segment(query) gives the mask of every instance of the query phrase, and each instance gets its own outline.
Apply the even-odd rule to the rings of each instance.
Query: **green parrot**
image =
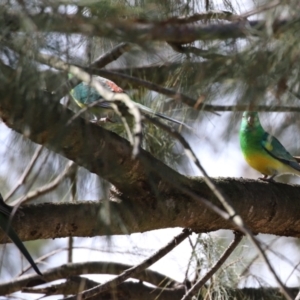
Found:
[[[243,115],[239,136],[241,149],[245,159],[250,166],[264,175],[259,179],[267,181],[272,181],[275,176],[283,174],[292,174],[300,176],[300,166],[297,161],[284,147],[276,138],[265,131],[261,125],[258,114],[257,112],[251,112],[245,111]]]
[[[76,104],[81,108],[85,108],[90,104],[97,101],[103,99],[103,101],[89,109],[92,113],[94,117],[93,121],[108,122],[114,123],[116,120],[114,117],[114,112],[111,107],[111,101],[105,101],[99,93],[92,87],[90,87],[86,82],[82,82],[74,87],[70,92],[71,95]],[[142,113],[155,116],[188,128],[188,129],[192,129],[184,123],[160,113],[155,112],[149,108],[139,103],[135,102],[135,103]],[[102,77],[98,76],[93,76],[93,78],[97,80],[109,90],[115,93],[125,93],[122,88],[116,85],[114,82]],[[69,78],[73,78],[73,75],[69,73]]]
[[[18,248],[28,261],[32,267],[38,275],[43,276],[42,274],[33,260],[31,256],[20,239],[17,234],[11,226],[11,219],[10,219],[13,208],[5,203],[3,199],[1,193],[0,196],[0,226],[1,228],[7,235]]]

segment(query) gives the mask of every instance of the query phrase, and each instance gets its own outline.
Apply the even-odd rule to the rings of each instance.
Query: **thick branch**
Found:
[[[143,198],[138,194],[120,203],[110,202],[111,220],[109,227],[99,217],[99,211],[105,209],[105,205],[96,202],[62,203],[46,203],[37,205],[23,206],[22,213],[15,216],[12,224],[23,240],[31,240],[73,236],[88,237],[99,235],[116,234],[125,234],[153,230],[161,228],[180,227],[188,227],[197,232],[207,232],[222,229],[235,229],[232,224],[215,215],[207,209],[199,202],[190,199],[174,189],[166,194],[162,193],[159,201],[150,201],[149,196]],[[300,237],[300,223],[299,219],[300,207],[295,200],[299,195],[300,187],[277,183],[270,184],[251,180],[219,179],[214,181],[225,193],[229,195],[233,205],[243,218],[245,222],[253,232],[257,232],[285,236]],[[200,195],[205,195],[212,201],[217,204],[217,200],[212,196],[203,180],[195,178],[189,180],[189,188]],[[4,237],[0,231],[0,241],[8,241]],[[151,190],[145,189],[143,193],[151,193]],[[124,232],[124,224],[126,224],[126,232]],[[85,222],[88,217],[89,222]],[[50,222],[53,226],[49,227]]]
[[[90,18],[77,15],[53,14],[39,13],[41,14],[29,16],[40,31],[68,33],[80,33],[86,35],[120,39],[134,42],[154,40],[182,43],[190,43],[197,40],[233,39],[240,38],[244,38],[253,32],[265,31],[267,27],[265,20],[240,21],[229,23],[222,23],[205,25],[181,24],[177,24],[173,22],[159,22],[155,23],[149,22],[141,22],[130,19],[129,20],[107,21],[99,22],[99,18]],[[22,21],[20,15],[10,12],[4,12],[0,22],[0,26],[5,27],[10,31],[22,31]],[[276,33],[290,23],[294,23],[299,21],[298,19],[290,20],[285,19],[281,20],[275,20],[272,25],[273,29]]]

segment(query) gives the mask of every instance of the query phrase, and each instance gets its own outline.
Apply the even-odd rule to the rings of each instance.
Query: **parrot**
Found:
[[[253,112],[245,111],[243,114],[239,135],[241,149],[245,159],[250,166],[264,175],[258,179],[266,181],[274,181],[274,176],[285,174],[291,174],[300,176],[300,166],[296,159],[291,155],[279,141],[279,140],[265,131],[262,126],[257,112]]]
[[[73,88],[70,92],[70,94],[77,105],[81,108],[85,108],[90,104],[96,101],[103,99],[103,101],[97,105],[94,106],[89,109],[92,113],[94,117],[93,121],[96,122],[110,122],[114,123],[116,121],[111,117],[115,116],[111,106],[112,102],[106,101],[102,97],[94,88],[89,86],[88,83],[82,82]],[[139,103],[135,102],[135,105],[140,109],[142,113],[155,116],[185,127],[191,129],[190,127],[183,122],[177,120],[160,113],[155,112],[151,109]],[[109,90],[115,93],[126,93],[117,84],[112,81],[100,76],[93,75],[93,78],[97,80]],[[73,75],[69,73],[69,78],[73,78]]]
[[[36,264],[20,239],[17,234],[11,226],[11,215],[13,208],[5,203],[3,199],[1,193],[0,196],[0,227],[18,248],[20,251],[25,257],[35,271],[38,275],[43,276]]]

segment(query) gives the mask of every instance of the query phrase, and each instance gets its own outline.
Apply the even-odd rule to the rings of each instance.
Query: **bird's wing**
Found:
[[[17,234],[11,226],[10,223],[11,223],[10,216],[13,209],[14,208],[10,206],[5,203],[0,193],[0,226],[2,229],[18,248],[28,261],[32,267],[36,272],[38,274],[42,276],[42,274],[36,265],[29,253],[20,239]]]
[[[300,171],[300,166],[296,160],[294,158],[285,148],[280,142],[280,141],[266,132],[262,140],[262,145],[263,147],[270,155],[284,163],[299,171]]]
[[[94,88],[83,82],[79,84],[71,90],[71,94],[79,106],[86,106],[96,101],[101,100],[102,97],[101,96]]]
[[[97,90],[92,87],[91,87],[86,83],[82,82],[72,89],[70,93],[77,104],[78,106],[83,107],[87,106],[97,101],[102,100],[103,100],[96,105],[94,106],[99,107],[106,109],[111,109],[111,102],[109,101],[104,100],[104,98],[97,92]]]

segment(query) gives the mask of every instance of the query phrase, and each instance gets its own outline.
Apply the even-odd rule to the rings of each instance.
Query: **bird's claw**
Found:
[[[96,118],[91,120],[90,122],[94,123],[98,125],[100,125],[104,123],[116,123],[108,117],[104,117],[99,119]]]
[[[262,175],[264,176],[257,178],[260,180],[267,182],[275,182],[274,177],[274,176],[269,177],[266,175]]]
[[[102,124],[100,123],[106,123],[111,122],[109,123],[113,123],[115,122],[108,117],[102,117],[104,118],[100,118],[98,121],[98,123]]]

